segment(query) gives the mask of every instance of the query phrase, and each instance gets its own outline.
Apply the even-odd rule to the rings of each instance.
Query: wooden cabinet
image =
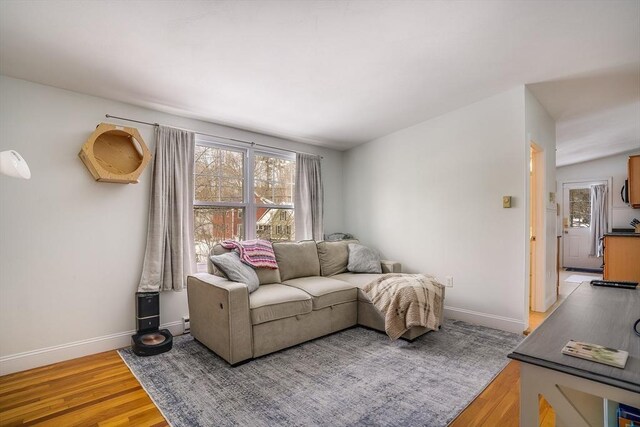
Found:
[[[604,280],[630,281],[640,282],[640,235],[632,234],[628,236],[618,236],[606,235],[604,242]]]
[[[629,189],[628,187],[630,205],[634,208],[640,208],[640,155],[636,155],[634,156],[630,156],[628,162],[628,177]]]

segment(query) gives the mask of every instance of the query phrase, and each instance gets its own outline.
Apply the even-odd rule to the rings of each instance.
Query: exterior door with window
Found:
[[[563,184],[563,267],[570,268],[598,269],[602,267],[602,258],[590,256],[591,204],[591,196],[590,189],[591,185],[602,184],[608,185],[606,181],[588,181],[590,182],[567,183]]]

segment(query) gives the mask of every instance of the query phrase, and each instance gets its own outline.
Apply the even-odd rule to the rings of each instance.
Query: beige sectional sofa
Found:
[[[279,268],[275,270],[261,269],[255,270],[261,283],[256,291],[249,293],[245,284],[230,281],[209,262],[209,273],[199,273],[188,277],[188,299],[192,336],[232,365],[360,324],[384,332],[384,318],[362,291],[362,287],[381,275],[351,273],[347,271],[349,241],[333,242],[304,241],[275,243],[273,246]],[[382,261],[382,273],[400,272],[401,267],[398,262]],[[429,331],[425,328],[413,327],[402,336],[411,340]],[[218,244],[211,252],[219,254],[228,251]]]

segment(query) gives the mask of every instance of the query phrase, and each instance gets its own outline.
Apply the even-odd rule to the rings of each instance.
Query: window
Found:
[[[290,156],[277,156],[264,153],[256,153],[254,161],[254,194],[256,206],[256,212],[257,238],[274,241],[283,241],[294,240],[294,218],[293,203],[295,180],[295,159]]]
[[[227,239],[237,240],[258,238],[274,241],[286,241],[295,239],[295,230],[293,202],[295,183],[295,156],[289,153],[260,151],[252,148],[244,149],[199,136],[196,140],[194,167],[194,233],[198,270],[206,269],[206,261],[211,248],[218,242]]]
[[[590,227],[591,211],[590,188],[581,188],[579,189],[569,189],[569,197],[570,227],[583,227],[587,228]]]

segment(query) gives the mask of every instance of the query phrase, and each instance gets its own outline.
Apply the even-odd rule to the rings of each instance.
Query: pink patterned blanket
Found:
[[[259,268],[278,269],[278,266],[273,249],[272,243],[269,241],[258,239],[242,241],[225,240],[220,244],[227,249],[235,249],[238,253],[241,260],[246,264],[255,268]]]

